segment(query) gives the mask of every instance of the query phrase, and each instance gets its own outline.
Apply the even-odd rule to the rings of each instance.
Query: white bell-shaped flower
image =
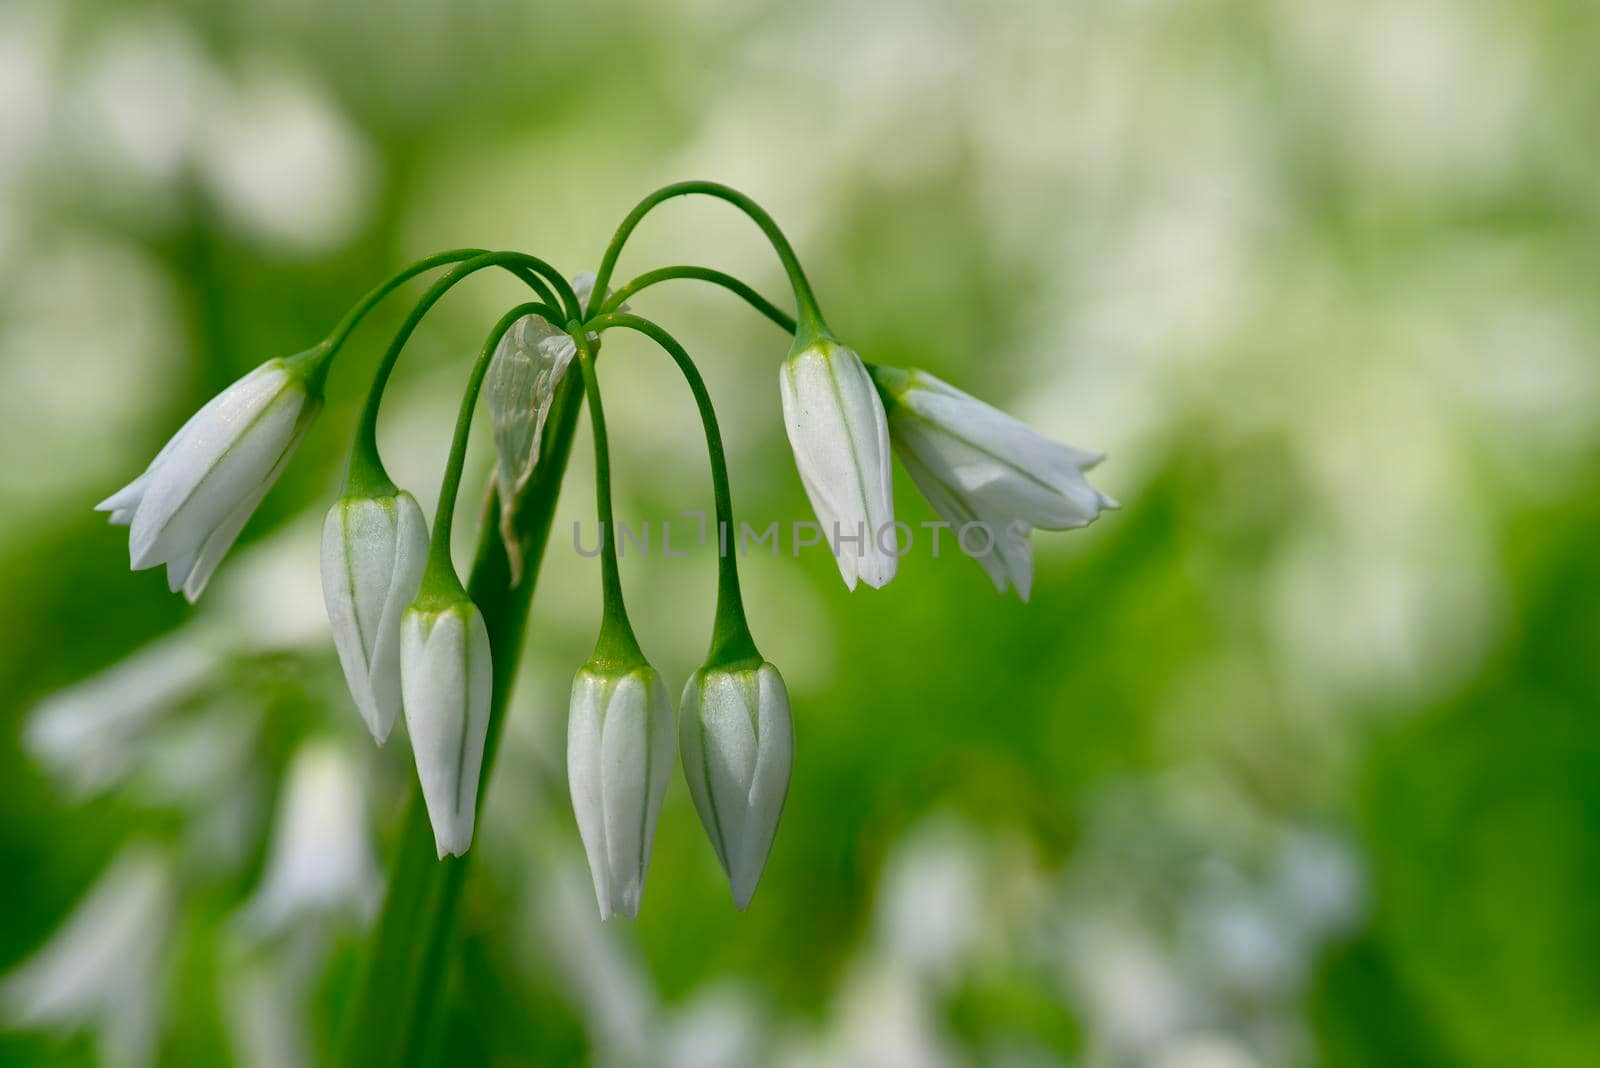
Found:
[[[127,844],[46,943],[0,981],[0,1015],[7,1025],[72,1032],[94,1030],[101,1064],[138,1068],[154,1063],[159,1042],[170,938],[177,918],[178,874],[175,859],[167,849],[145,842]]]
[[[790,782],[794,741],[789,699],[782,679],[774,665],[764,662],[757,668],[707,668],[695,673],[685,687],[680,709],[680,753],[691,796],[729,882],[737,909],[747,908],[758,884],[775,836]]]
[[[601,919],[617,914],[631,918],[637,916],[648,866],[657,820],[675,756],[675,730],[670,698],[656,670],[644,665],[613,673],[587,664],[574,678],[569,717],[567,763],[572,802],[591,871]]]
[[[418,594],[427,558],[429,533],[421,510],[412,495],[402,490],[388,496],[340,498],[330,510],[324,523],[321,556],[323,593],[337,651],[352,696],[376,742],[383,745],[401,709],[400,626],[403,613]]]
[[[1028,600],[1033,575],[1031,529],[1063,530],[1084,526],[1118,503],[1091,486],[1083,473],[1104,458],[1100,453],[1079,449],[1048,439],[1012,417],[922,371],[874,366],[871,373],[883,392],[893,446],[933,509],[953,527],[963,552],[978,560],[1001,593],[1012,585],[1023,600]]]
[[[492,698],[492,667],[489,639],[481,611],[464,595],[458,599],[417,601],[407,608],[402,618],[400,662],[404,712],[425,802],[435,836],[438,856],[465,854],[473,835],[479,779]]]
[[[858,354],[830,339],[821,338],[793,351],[779,372],[785,424],[802,482],[848,588],[854,589],[858,578],[874,588],[884,586],[896,573],[889,436],[883,404]]]
[[[128,526],[131,564],[134,571],[167,564],[169,587],[194,602],[264,496],[277,479],[320,406],[320,395],[308,382],[307,369],[314,360],[269,360],[221,392],[185,423],[138,478],[97,506],[114,524]]]
[[[339,745],[321,739],[302,745],[291,762],[279,798],[270,847],[259,887],[241,914],[253,933],[270,936],[289,930],[306,919],[348,916],[364,922],[370,918],[380,898],[382,881],[373,853],[360,774]]]

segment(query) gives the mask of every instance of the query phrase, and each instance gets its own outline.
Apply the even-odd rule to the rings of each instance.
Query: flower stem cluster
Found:
[[[486,378],[498,456],[494,474],[513,587],[524,579],[514,520],[523,489],[544,457],[546,420],[572,366],[577,366],[593,432],[601,560],[602,619],[593,654],[577,672],[571,691],[567,759],[571,797],[602,917],[637,915],[669,771],[680,762],[697,812],[739,909],[748,907],[767,862],[787,795],[795,747],[789,695],[778,670],[761,655],[747,622],[734,552],[719,552],[716,607],[707,656],[687,681],[675,716],[668,688],[642,651],[625,607],[613,515],[610,455],[598,364],[601,339],[615,329],[642,335],[672,359],[688,385],[704,428],[719,530],[735,529],[726,453],[709,389],[687,350],[661,325],[631,312],[625,302],[662,281],[697,280],[729,290],[793,338],[778,373],[783,417],[798,473],[847,586],[883,587],[897,574],[882,534],[895,526],[891,455],[896,453],[934,509],[951,524],[990,526],[992,550],[979,560],[1002,593],[1010,585],[1026,600],[1032,579],[1030,530],[1083,526],[1114,504],[1083,477],[1100,455],[1060,445],[924,372],[868,365],[830,331],[793,247],[769,214],[746,195],[714,182],[671,184],[647,196],[623,219],[592,277],[569,277],[538,257],[510,250],[453,249],[413,262],[364,296],[322,342],[297,356],[266,361],[197,412],[135,480],[98,506],[128,531],[134,569],[166,565],[170,587],[195,600],[286,464],[320,407],[328,369],[366,315],[410,279],[448,266],[418,300],[379,361],[357,429],[343,491],[326,517],[322,545],[323,588],[336,650],[355,706],[378,745],[404,719],[438,858],[467,853],[493,745],[496,679],[489,629],[450,559],[451,534],[473,415]],[[385,389],[407,343],[424,318],[453,287],[489,267],[504,270],[527,286],[533,299],[507,310],[488,333],[466,381],[431,529],[414,497],[391,480],[378,451],[378,423]],[[721,270],[680,264],[649,271],[611,291],[608,285],[630,235],[653,209],[687,194],[731,203],[757,225],[778,256],[792,289],[793,315]]]

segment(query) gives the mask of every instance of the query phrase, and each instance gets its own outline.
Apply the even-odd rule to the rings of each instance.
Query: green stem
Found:
[[[319,346],[321,358],[312,380],[319,389],[334,356],[340,351],[350,335],[373,309],[395,290],[417,276],[442,265],[463,261],[485,254],[488,250],[476,248],[466,248],[443,251],[412,262],[369,292],[351,308]],[[537,275],[520,267],[511,269],[548,302],[555,303],[555,298]]]
[[[627,299],[644,289],[664,281],[683,279],[706,281],[729,290],[743,299],[757,311],[789,334],[793,334],[797,326],[796,321],[741,280],[729,274],[714,269],[696,266],[673,266],[650,271],[633,279],[605,300],[600,310],[602,314],[618,310]]]
[[[453,286],[477,271],[493,267],[506,268],[526,280],[547,303],[556,303],[548,288],[538,282],[537,276],[542,275],[552,283],[560,297],[560,305],[570,316],[578,301],[569,284],[561,274],[543,260],[519,252],[499,251],[475,256],[461,263],[427,290],[399,329],[377,368],[358,427],[344,495],[392,495],[396,489],[384,469],[378,454],[376,435],[377,420],[384,392],[401,351],[424,317]]]
[[[600,316],[587,325],[598,333],[614,327],[633,330],[652,339],[671,356],[688,382],[702,420],[710,462],[718,530],[718,599],[708,666],[731,666],[753,660],[759,665],[760,657],[748,627],[738,578],[736,554],[724,540],[736,538],[725,452],[717,419],[707,387],[688,352],[663,328],[648,319],[626,313],[613,313]],[[591,400],[592,418],[598,411],[598,405]]]
[[[584,329],[574,320],[567,328],[575,342],[593,430],[596,474],[596,505],[601,547],[603,610],[602,626],[591,663],[598,667],[623,670],[645,662],[625,610],[616,547],[616,535],[612,505],[609,451],[603,409],[593,351]]]
[[[384,905],[373,933],[356,996],[346,1012],[340,1064],[355,1068],[380,1065],[407,1068],[421,1064],[439,1034],[450,955],[456,939],[462,891],[472,853],[437,861],[432,830],[418,783],[413,780],[389,874]],[[548,420],[537,465],[515,508],[516,528],[527,570],[525,580],[513,587],[506,549],[497,529],[498,496],[491,495],[467,592],[483,614],[492,650],[493,694],[477,803],[481,812],[503,728],[534,587],[547,542],[583,396],[575,380],[559,386]]]
[[[621,223],[605,253],[597,272],[587,311],[591,316],[602,307],[604,293],[624,245],[644,216],[656,206],[675,197],[694,194],[710,196],[731,203],[751,218],[763,232],[781,260],[794,292],[800,331],[810,338],[828,333],[809,283],[790,243],[771,216],[748,196],[728,186],[708,181],[686,181],[662,187],[641,200]]]

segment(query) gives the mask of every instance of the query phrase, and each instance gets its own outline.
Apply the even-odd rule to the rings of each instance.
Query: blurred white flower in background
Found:
[[[69,1032],[93,1030],[101,1062],[111,1068],[138,1068],[155,1062],[169,938],[176,916],[177,892],[173,858],[163,848],[141,841],[126,844],[95,884],[46,943],[5,978],[0,988],[0,1002],[10,1023]]]
[[[953,981],[967,962],[978,936],[984,902],[979,872],[983,861],[981,842],[970,829],[952,821],[928,823],[901,842],[887,860],[877,901],[876,929],[883,953],[939,986]]]
[[[149,731],[155,721],[196,693],[217,668],[217,656],[185,635],[176,635],[155,642],[90,679],[52,695],[36,706],[27,718],[23,734],[24,746],[78,800],[85,800],[122,782],[141,754],[138,739]]]
[[[338,247],[348,240],[365,217],[375,175],[370,153],[360,136],[312,86],[303,72],[248,68],[208,116],[198,167],[231,221],[258,238],[302,253]]]
[[[204,56],[203,45],[185,25],[170,16],[153,15],[112,22],[75,66],[77,95],[67,101],[71,158],[81,159],[101,182],[99,195],[118,198],[160,198],[166,211],[171,211],[172,184],[182,179],[195,151],[207,109],[213,105],[222,75]]]
[[[370,841],[364,779],[358,774],[345,747],[324,739],[303,744],[288,769],[274,822],[270,850],[260,885],[243,912],[244,921],[252,930],[269,935],[292,931],[308,920],[345,915],[370,922],[381,895],[381,879]]]

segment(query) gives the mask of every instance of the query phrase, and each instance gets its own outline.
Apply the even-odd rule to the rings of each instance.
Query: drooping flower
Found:
[[[0,982],[0,1009],[10,1023],[66,1031],[95,1030],[100,1062],[125,1068],[140,1068],[155,1061],[165,983],[167,941],[177,915],[177,876],[174,857],[164,848],[141,840],[125,846],[48,942]]]
[[[697,812],[727,876],[737,909],[747,909],[761,876],[775,836],[790,781],[794,739],[788,695],[781,676],[772,664],[763,662],[758,668],[709,668],[696,672],[686,684],[680,708],[679,744],[685,775]]]
[[[435,836],[438,857],[465,854],[473,837],[478,787],[492,695],[492,668],[489,640],[482,613],[463,593],[458,599],[418,601],[407,608],[402,619],[400,664],[404,713],[425,802]]]
[[[321,561],[323,592],[336,646],[350,692],[376,742],[382,745],[391,731],[401,707],[400,652],[400,622],[405,609],[418,595],[428,551],[427,525],[420,508],[412,495],[402,490],[388,496],[340,498],[328,513],[323,530]]]
[[[894,537],[889,436],[884,408],[863,363],[855,352],[825,337],[795,347],[779,373],[786,428],[802,482],[847,586],[853,590],[858,578],[873,587],[883,587],[896,573],[897,559],[881,539]]]
[[[894,449],[935,511],[953,527],[965,553],[977,559],[1002,594],[1010,584],[1026,602],[1033,575],[1031,529],[1062,530],[1085,526],[1118,503],[1091,486],[1083,473],[1103,459],[1103,455],[1052,441],[1010,416],[923,371],[873,365],[871,373],[883,397]]]
[[[221,392],[185,423],[140,476],[96,507],[110,514],[111,523],[129,527],[130,561],[134,571],[167,564],[169,589],[182,591],[191,602],[197,600],[214,571],[285,466],[320,406],[320,391],[309,380],[317,361],[309,353],[296,358],[268,360]]]
[[[272,840],[260,886],[242,914],[251,932],[268,936],[290,929],[303,918],[346,914],[360,920],[369,919],[378,901],[381,882],[366,826],[366,810],[360,778],[346,755],[331,741],[311,741],[300,747],[292,761],[279,799]]]
[[[591,664],[579,669],[573,684],[568,729],[568,775],[573,806],[587,855],[602,921],[614,914],[636,917],[649,864],[656,823],[675,757],[675,732],[670,698],[658,673],[646,664],[618,672]]]

